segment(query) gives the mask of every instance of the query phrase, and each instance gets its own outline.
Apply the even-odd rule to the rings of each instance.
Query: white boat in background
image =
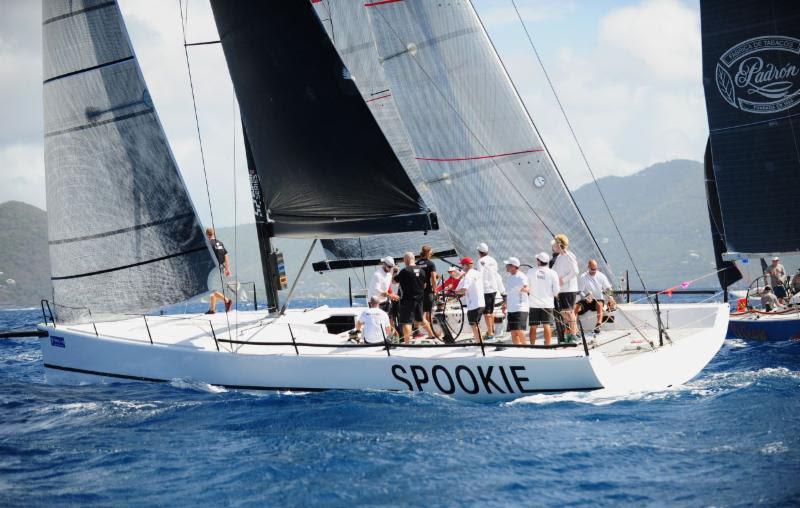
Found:
[[[777,3],[767,10],[757,1],[741,2],[734,7],[724,0],[701,0],[701,19],[704,86],[710,134],[705,153],[706,186],[714,247],[720,283],[725,294],[737,298],[736,307],[730,318],[729,338],[768,340],[800,339],[800,305],[791,304],[791,290],[787,288],[786,306],[769,313],[759,307],[762,285],[757,283],[767,268],[766,257],[800,255],[800,221],[787,205],[797,201],[796,191],[800,186],[800,160],[797,149],[800,138],[797,123],[800,118],[800,80],[795,78],[800,62],[800,13],[792,2]],[[727,289],[742,278],[746,265],[760,258],[763,270],[746,292]],[[747,71],[753,63],[763,69],[775,69],[775,73],[760,73],[757,79],[748,78]],[[783,69],[795,69],[790,80],[782,78]]]
[[[207,274],[217,269],[151,101],[116,2],[43,1],[45,136],[48,216],[55,302],[43,302],[42,351],[48,382],[131,380],[162,382],[179,377],[245,390],[378,389],[435,393],[482,400],[507,399],[530,393],[608,388],[621,391],[656,390],[684,383],[699,373],[721,347],[728,321],[727,306],[715,304],[619,304],[614,321],[578,343],[551,346],[471,343],[353,344],[348,335],[361,308],[286,309],[292,291],[279,306],[278,291],[287,285],[281,256],[269,243],[274,236],[325,239],[326,267],[367,266],[386,254],[396,256],[431,239],[436,251],[468,256],[484,240],[498,261],[513,254],[529,264],[556,232],[568,232],[571,250],[581,259],[606,261],[547,151],[470,2],[235,2],[211,0],[215,19],[240,107],[268,300],[268,310],[211,314],[152,315],[154,309],[184,301],[208,290]]]

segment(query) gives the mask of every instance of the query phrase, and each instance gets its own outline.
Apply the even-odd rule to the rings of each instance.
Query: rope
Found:
[[[198,114],[197,110],[196,97],[194,89],[189,56],[188,52],[186,34],[186,24],[184,20],[183,0],[178,0],[179,6],[185,57],[193,105],[193,109],[199,146],[205,186],[210,215],[211,225],[216,234],[216,229],[208,179],[205,159]],[[224,300],[225,296],[225,283],[221,269],[219,270],[220,288]],[[226,314],[226,319],[228,326],[230,330],[230,324],[227,311]],[[188,0],[187,1],[187,20],[188,18]]]
[[[540,66],[573,138],[578,148],[580,154],[591,176],[611,220],[637,276],[644,290],[647,291],[644,281],[634,260],[626,242],[614,217],[592,169],[587,157],[580,143],[552,82],[541,58],[534,44],[531,36],[517,7],[515,0],[511,0],[512,5],[522,26],[527,38]]]
[[[232,89],[232,118],[233,128],[232,151],[233,186],[234,218],[234,255],[235,277],[235,292],[236,302],[235,307],[236,311],[235,320],[235,325],[238,330],[239,322],[238,307],[239,289],[240,291],[238,272],[239,265],[238,264],[238,193],[236,163],[236,126],[237,122],[235,90]]]

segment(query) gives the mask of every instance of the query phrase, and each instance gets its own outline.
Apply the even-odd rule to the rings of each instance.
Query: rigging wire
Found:
[[[236,130],[237,118],[235,90],[232,89],[232,128],[233,132],[232,141],[232,159],[233,181],[234,224],[234,256],[235,278],[236,311],[235,320],[235,326],[237,330],[239,323],[238,307],[239,291],[240,291],[238,271],[239,268],[238,259],[238,193],[236,163]]]
[[[646,285],[634,260],[630,250],[612,213],[604,194],[601,189],[581,144],[566,113],[565,109],[547,72],[543,62],[534,44],[531,36],[516,4],[515,0],[510,0],[533,51],[564,118],[574,141],[585,164],[592,178],[594,184],[608,213],[611,220],[637,276],[644,290],[647,291]]]
[[[180,15],[185,57],[191,93],[197,135],[199,146],[205,186],[210,215],[211,226],[216,234],[216,229],[207,171],[198,114],[195,94],[188,51],[186,35],[186,25],[184,22],[184,15],[183,0],[178,0]],[[223,276],[222,270],[219,270],[220,288],[225,299],[225,282]],[[226,312],[226,320],[228,328],[228,333],[230,336],[230,323],[228,313]],[[188,0],[187,1],[187,7],[186,11],[188,16]]]

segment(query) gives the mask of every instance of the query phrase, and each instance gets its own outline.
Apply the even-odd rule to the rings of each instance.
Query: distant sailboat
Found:
[[[793,2],[749,0],[702,0],[701,8],[704,84],[710,134],[705,157],[705,166],[710,216],[720,283],[724,291],[741,277],[734,263],[777,255],[800,253],[800,222],[795,211],[800,180],[800,7]],[[800,338],[800,306],[777,312],[766,312],[755,309],[739,309],[731,316],[729,331],[731,337],[754,339],[778,339]]]
[[[530,256],[548,244],[553,233],[567,231],[580,257],[603,257],[570,197],[471,5],[467,2],[233,2],[212,0],[212,8],[241,111],[270,309],[265,311],[235,311],[235,321],[220,315],[143,315],[148,310],[202,293],[214,264],[148,96],[117,3],[44,0],[45,112],[48,137],[46,152],[52,257],[63,256],[54,265],[55,317],[46,312],[41,344],[48,381],[120,379],[154,381],[188,378],[240,389],[380,389],[439,393],[475,399],[509,399],[528,393],[606,388],[625,390],[659,389],[689,381],[710,361],[722,344],[727,324],[727,307],[718,304],[622,305],[601,336],[576,345],[494,346],[474,343],[397,345],[351,344],[347,336],[361,308],[277,309],[277,286],[270,239],[276,236],[326,239],[327,263],[353,263],[353,242],[359,242],[359,257],[386,255],[386,246],[416,245],[425,233],[435,236],[438,248],[468,255],[480,241],[489,241],[496,256]],[[85,178],[92,190],[72,194],[72,171]],[[127,276],[147,266],[160,269],[140,283]],[[98,287],[117,290],[111,303],[96,295]],[[177,285],[179,293],[153,294],[160,285]],[[59,285],[72,279],[85,281],[79,289]],[[85,242],[84,250],[62,251],[74,242]],[[103,286],[93,277],[120,277]],[[161,213],[165,196],[173,207]],[[97,320],[99,313],[118,318]]]

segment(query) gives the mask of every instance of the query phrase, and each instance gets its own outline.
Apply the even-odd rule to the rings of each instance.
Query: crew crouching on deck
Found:
[[[394,259],[388,256],[381,259],[381,264],[372,275],[367,291],[367,297],[370,302],[374,296],[377,300],[379,308],[388,314],[390,313],[392,301],[398,301],[400,297],[390,292],[395,264]]]
[[[587,271],[580,275],[578,284],[579,288],[579,293],[582,298],[574,307],[574,311],[576,315],[581,315],[592,310],[596,311],[597,318],[593,333],[599,333],[601,325],[603,324],[604,308],[607,298],[610,298],[610,293],[612,287],[608,279],[603,273],[598,270],[598,264],[596,260],[590,259],[587,265]]]
[[[401,292],[398,321],[402,328],[404,343],[409,344],[411,340],[412,330],[412,324],[417,328],[421,326],[426,330],[430,337],[436,337],[429,322],[425,320],[423,313],[423,299],[425,283],[427,276],[426,270],[416,265],[414,261],[414,254],[407,251],[404,255],[405,267],[397,273],[393,280],[399,284]]]
[[[482,339],[479,327],[480,319],[484,311],[483,306],[485,302],[483,282],[482,274],[473,268],[474,264],[472,258],[468,257],[461,258],[461,263],[464,273],[456,290],[456,294],[460,296],[466,296],[467,304],[467,314],[468,322],[472,329],[475,341],[482,343]]]
[[[521,264],[518,258],[511,257],[503,262],[509,275],[506,286],[506,298],[503,303],[503,310],[507,315],[507,330],[510,332],[513,344],[523,345],[525,341],[525,332],[528,322],[529,296],[529,284],[528,277],[519,269]]]

